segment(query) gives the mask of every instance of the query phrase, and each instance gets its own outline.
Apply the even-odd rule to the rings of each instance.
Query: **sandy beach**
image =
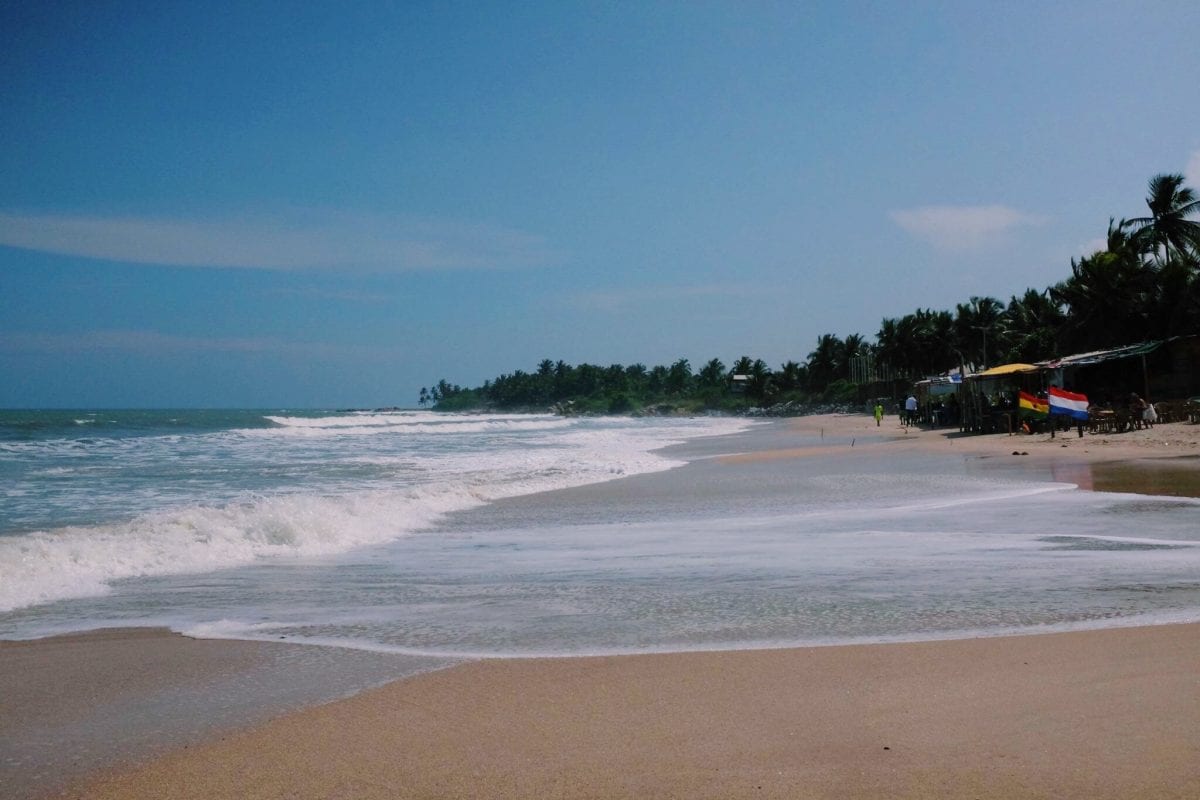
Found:
[[[93,770],[61,792],[62,796],[95,798],[562,797],[697,797],[1194,798],[1200,789],[1200,623],[948,641],[744,651],[602,657],[480,660],[411,677],[351,697],[199,739],[162,755],[132,748],[120,768]],[[836,452],[869,459],[878,448],[957,453],[995,469],[1034,471],[1098,490],[1200,496],[1200,426],[1178,423],[1112,436],[958,436],[955,432],[904,428],[888,417],[879,428],[865,415],[831,415],[778,422],[772,443],[711,459],[705,469],[719,472]],[[162,631],[113,631],[76,637],[0,646],[0,742],[40,713],[106,703],[120,693],[152,693],[159,687],[230,671],[232,663],[252,663],[275,645],[190,640]],[[9,784],[12,796],[60,795],[58,784],[29,782]],[[631,491],[615,482],[586,495],[603,503],[607,492]],[[153,670],[136,670],[148,652],[157,653]],[[828,445],[797,447],[815,436]],[[488,512],[504,517],[503,502]]]
[[[877,446],[882,443],[895,447],[904,447],[931,452],[952,452],[983,457],[1012,455],[1014,451],[1034,458],[1085,461],[1092,463],[1187,457],[1200,457],[1200,425],[1184,422],[1177,422],[1118,433],[1085,433],[1081,438],[1075,430],[1061,431],[1052,437],[1048,434],[997,434],[981,435],[960,433],[957,429],[902,425],[895,416],[886,416],[878,427],[871,416],[852,414],[831,414],[797,418],[788,422],[790,429],[805,433],[823,432],[832,437],[860,437],[855,446]],[[874,437],[882,437],[884,442],[870,441]],[[768,451],[765,456],[779,455]]]

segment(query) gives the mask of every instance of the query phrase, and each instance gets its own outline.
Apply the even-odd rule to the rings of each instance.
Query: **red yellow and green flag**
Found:
[[[1024,417],[1041,418],[1049,417],[1049,403],[1047,399],[1037,397],[1024,391],[1019,391],[1019,409],[1020,415]]]

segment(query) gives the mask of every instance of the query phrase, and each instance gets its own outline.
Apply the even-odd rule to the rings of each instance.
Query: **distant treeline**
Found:
[[[420,398],[422,405],[433,404],[438,410],[462,410],[486,407],[501,409],[544,409],[557,406],[563,412],[624,414],[662,406],[674,411],[724,410],[728,412],[790,399],[808,399],[811,386],[806,365],[792,361],[773,372],[764,361],[743,356],[729,368],[716,357],[695,372],[687,359],[680,359],[669,366],[647,367],[643,364],[599,366],[584,363],[575,367],[562,361],[543,360],[532,374],[520,370],[503,375],[470,390],[441,381],[430,389],[422,388]],[[851,397],[855,388],[846,384]],[[746,377],[735,381],[734,375]]]
[[[567,364],[544,359],[531,374],[518,370],[467,390],[443,380],[421,391],[419,401],[440,410],[550,408],[597,413],[628,413],[656,406],[682,411],[731,410],[788,402],[823,403],[861,400],[867,384],[907,381],[953,369],[1039,360],[1177,335],[1200,333],[1200,221],[1200,201],[1181,175],[1164,173],[1149,180],[1148,216],[1109,221],[1105,249],[1070,263],[1071,275],[1044,290],[1029,289],[1005,303],[993,297],[974,297],[950,310],[919,309],[902,317],[883,319],[872,343],[859,334],[820,336],[804,362],[788,361],[774,370],[762,360],[743,356],[728,367],[715,357],[695,371],[685,358],[668,366]],[[868,372],[852,376],[851,366],[855,361]]]

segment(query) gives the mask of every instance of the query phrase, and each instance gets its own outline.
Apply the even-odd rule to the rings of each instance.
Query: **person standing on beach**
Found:
[[[881,420],[883,415],[883,406],[881,402],[877,401],[874,406],[874,417],[878,428],[881,424]]]
[[[916,423],[917,413],[917,400],[914,395],[910,394],[905,402],[906,420],[906,425],[910,425]]]
[[[1130,429],[1140,429],[1145,426],[1143,417],[1147,404],[1135,393],[1131,393],[1129,403],[1129,423]]]

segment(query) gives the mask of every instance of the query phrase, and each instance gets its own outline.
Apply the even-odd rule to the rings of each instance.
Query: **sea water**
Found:
[[[867,458],[847,447],[821,456],[730,464],[719,455],[768,445],[782,425],[731,418],[570,418],[547,415],[188,410],[172,411],[0,412],[0,638],[23,638],[98,627],[164,625],[193,636],[277,640],[450,657],[636,652],[928,638],[1200,619],[1200,504],[1196,500],[1082,492],[1068,475],[1002,472],[957,457],[895,455],[882,443]]]

